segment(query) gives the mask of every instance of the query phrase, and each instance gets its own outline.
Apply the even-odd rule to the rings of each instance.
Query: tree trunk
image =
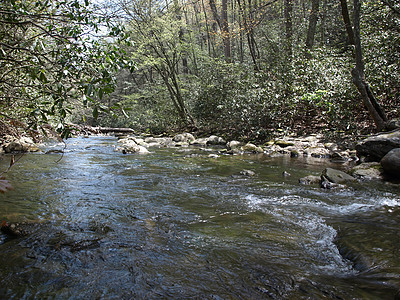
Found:
[[[209,0],[209,2],[215,21],[217,22],[221,32],[224,48],[224,52],[225,60],[228,62],[232,61],[231,60],[231,53],[230,36],[228,20],[228,16],[227,12],[228,12],[227,0],[222,0],[222,10],[221,17],[219,16],[216,5],[214,0]]]
[[[342,15],[348,37],[348,41],[350,45],[355,45],[353,28],[352,27],[348,10],[347,1],[348,0],[340,0],[341,2]]]
[[[376,126],[379,131],[385,128],[387,120],[387,118],[376,99],[371,89],[365,79],[364,70],[364,66],[360,34],[360,24],[361,2],[360,0],[354,0],[354,14],[353,18],[354,24],[354,29],[353,31],[348,13],[347,4],[347,0],[341,0],[343,18],[350,42],[352,41],[355,47],[354,54],[356,65],[352,72],[353,83],[354,83],[361,95],[364,103],[374,121]]]
[[[309,24],[306,41],[306,49],[308,50],[312,50],[314,43],[315,34],[316,30],[316,25],[318,20],[319,14],[319,6],[320,0],[312,0],[312,7],[309,20]]]
[[[292,18],[293,4],[292,0],[285,0],[284,5],[285,28],[286,32],[286,53],[289,60],[291,60],[292,56],[292,43],[293,37]]]

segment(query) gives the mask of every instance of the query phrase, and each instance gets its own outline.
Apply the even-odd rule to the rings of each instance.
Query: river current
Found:
[[[6,299],[395,299],[400,286],[400,185],[388,183],[359,183],[340,189],[324,190],[316,186],[301,186],[297,179],[311,174],[318,175],[327,166],[342,168],[325,160],[281,157],[273,158],[262,155],[222,155],[217,158],[207,157],[213,150],[194,148],[152,149],[148,155],[122,154],[114,151],[117,141],[113,136],[68,139],[65,154],[25,154],[6,175],[15,189],[0,196],[0,221],[29,223],[33,231],[28,236],[12,239],[0,233],[0,297]],[[7,169],[11,158],[5,155],[0,162],[1,170]],[[255,171],[255,176],[241,175],[242,170]],[[45,149],[62,149],[63,145],[47,145]],[[292,176],[282,176],[284,170]]]

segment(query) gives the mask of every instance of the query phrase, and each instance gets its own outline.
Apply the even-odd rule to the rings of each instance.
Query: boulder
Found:
[[[326,178],[329,182],[338,184],[348,182],[354,181],[357,179],[342,171],[331,168],[326,168],[322,173],[321,179],[322,178]]]
[[[12,140],[4,145],[4,152],[7,153],[32,152],[37,152],[41,150],[36,146],[36,145],[31,138],[26,137],[22,137],[20,138],[16,138]]]
[[[166,147],[172,144],[173,143],[172,138],[154,137],[148,137],[143,141],[150,147]]]
[[[206,146],[208,142],[208,138],[199,138],[190,143],[192,145]]]
[[[383,170],[380,164],[380,163],[375,162],[371,162],[369,163],[363,163],[357,166],[356,166],[350,170],[350,173],[353,177],[366,180],[381,179],[382,179],[382,176]]]
[[[145,154],[150,152],[143,146],[136,144],[134,140],[132,139],[126,138],[118,141],[118,142],[120,145],[120,146],[116,148],[116,150],[125,154],[130,153],[134,153]]]
[[[396,148],[387,153],[382,159],[380,163],[385,173],[391,176],[393,176],[397,178],[400,178],[400,148]]]
[[[232,150],[239,149],[241,147],[242,143],[238,141],[233,140],[233,141],[228,142],[226,146],[227,146],[228,150]]]
[[[190,143],[194,141],[195,141],[195,137],[192,134],[188,133],[180,133],[182,134],[178,134],[173,137],[173,141],[176,142],[186,143]]]
[[[386,133],[382,133],[375,135],[369,137],[360,142],[356,145],[357,157],[365,157],[369,161],[375,161],[379,162],[387,153],[396,148],[400,148],[400,130],[390,132]]]
[[[225,145],[226,143],[226,142],[223,138],[213,135],[208,138],[207,144],[212,145]]]
[[[247,144],[241,147],[242,151],[249,152],[262,153],[265,151],[262,148],[255,145],[251,143],[247,143]]]

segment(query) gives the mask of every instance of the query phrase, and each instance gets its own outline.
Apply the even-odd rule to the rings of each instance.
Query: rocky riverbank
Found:
[[[208,156],[216,158],[220,155],[239,155],[249,153],[265,155],[273,157],[286,155],[294,159],[298,157],[309,157],[326,159],[332,162],[348,165],[348,173],[338,172],[334,177],[323,173],[319,179],[304,178],[299,181],[304,184],[310,184],[317,183],[324,187],[331,187],[336,184],[340,184],[351,179],[368,180],[400,179],[400,129],[392,132],[378,134],[357,142],[336,143],[324,141],[323,136],[317,134],[304,137],[284,137],[270,140],[262,145],[237,141],[226,141],[221,137],[213,135],[206,138],[196,138],[192,133],[183,133],[170,137],[136,136],[122,136],[119,140],[116,150],[125,153],[133,153],[144,154],[149,153],[153,147],[174,147],[178,148],[185,147],[213,147],[219,153]],[[346,180],[338,180],[338,178],[346,178]],[[326,182],[333,183],[330,185]]]
[[[241,155],[251,153],[273,157],[282,156],[289,156],[294,159],[298,157],[308,157],[326,159],[332,162],[348,166],[346,175],[354,179],[365,180],[400,180],[400,129],[391,132],[376,134],[359,141],[343,140],[338,143],[326,141],[322,135],[315,134],[302,137],[288,136],[272,139],[260,145],[233,140],[227,141],[221,137],[214,135],[207,137],[197,137],[191,133],[181,133],[170,137],[158,136],[136,135],[127,130],[117,129],[118,144],[114,150],[126,154],[145,154],[150,153],[152,148],[168,147],[173,148],[198,147],[202,149],[214,149],[214,154],[207,154],[211,158],[217,158],[221,155]],[[39,152],[40,148],[28,137],[19,137],[5,136],[0,149],[0,153]],[[333,187],[326,183],[340,184],[344,181],[334,179],[323,173],[317,178],[308,177],[300,179],[301,184],[319,184],[323,187]],[[107,130],[107,134],[113,131]],[[342,173],[341,177],[346,177]]]

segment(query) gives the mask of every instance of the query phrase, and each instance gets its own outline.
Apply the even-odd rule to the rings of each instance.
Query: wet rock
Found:
[[[321,177],[319,176],[310,175],[299,179],[299,183],[303,185],[320,184],[321,180]]]
[[[179,143],[179,142],[184,143],[188,143],[188,144],[194,141],[195,141],[195,137],[190,133],[180,133],[182,134],[178,134],[173,137],[173,141]]]
[[[369,161],[380,161],[387,153],[396,148],[400,148],[400,130],[396,130],[388,133],[381,133],[367,138],[360,142],[356,145],[357,157],[365,157]]]
[[[45,154],[60,154],[64,153],[64,151],[60,149],[52,149],[47,151],[46,150]]]
[[[369,163],[363,163],[357,166],[356,166],[350,170],[350,173],[353,177],[358,178],[364,180],[372,180],[376,179],[380,180],[384,177],[382,176],[383,170],[380,164],[380,163],[375,162],[371,162]]]
[[[335,182],[330,181],[328,178],[323,175],[321,177],[321,182],[320,184],[321,188],[326,189],[343,188],[344,188],[344,186]]]
[[[12,223],[8,224],[8,223],[4,221],[0,224],[0,228],[1,232],[11,237],[21,237],[29,235],[31,233],[37,229],[39,225],[39,223],[24,223],[26,222],[18,223]]]
[[[241,150],[245,152],[262,153],[265,151],[262,148],[255,145],[251,143],[247,143],[247,144],[241,147]]]
[[[400,148],[396,148],[387,153],[382,159],[380,163],[385,173],[396,178],[400,178]]]
[[[331,168],[326,168],[322,173],[321,179],[322,177],[322,176],[332,183],[337,183],[337,184],[355,181],[356,179],[350,175],[342,171]]]
[[[219,155],[215,154],[209,154],[208,157],[211,158],[219,158]]]
[[[209,137],[207,141],[207,144],[212,145],[225,145],[226,143],[226,142],[223,138],[213,135]]]
[[[291,150],[290,153],[290,157],[294,158],[299,157],[299,151],[297,150]]]
[[[349,161],[350,159],[348,155],[348,153],[344,152],[338,153],[340,152],[335,152],[330,155],[331,159],[330,158],[331,162],[339,163],[343,163]]]
[[[251,177],[256,175],[256,173],[254,171],[250,170],[242,170],[241,172],[240,170],[240,175]]]

